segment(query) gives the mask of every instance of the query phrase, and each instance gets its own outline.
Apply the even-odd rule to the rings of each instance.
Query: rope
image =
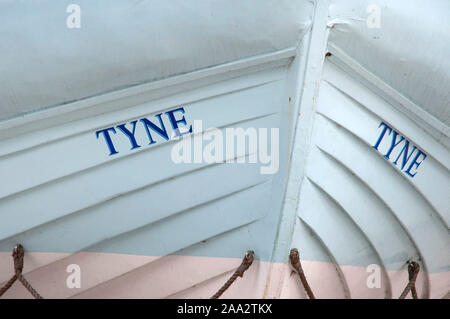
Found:
[[[243,277],[245,271],[252,265],[254,258],[254,252],[250,250],[246,254],[243,259],[241,264],[238,268],[222,287],[209,299],[218,299],[233,283],[237,278],[239,275],[239,277]]]
[[[315,297],[307,281],[301,265],[298,249],[294,248],[290,250],[290,261],[293,267],[297,272],[298,273],[303,286],[310,300],[311,299],[315,299]]]
[[[409,291],[411,291],[411,292],[413,299],[418,299],[418,297],[415,285],[416,280],[418,276],[418,274],[420,270],[420,265],[413,261],[408,264],[408,266],[409,282],[402,293],[399,299],[405,299],[405,298]]]
[[[18,279],[22,284],[35,299],[44,299],[29,283],[22,274],[24,261],[24,249],[22,245],[18,244],[13,250],[12,254],[15,274],[11,278],[0,290],[0,298]],[[254,251],[249,250],[244,257],[241,264],[233,274],[226,282],[210,299],[218,299],[234,282],[238,277],[242,277],[252,264],[254,260]],[[413,299],[418,299],[418,297],[415,285],[420,270],[420,266],[417,262],[411,261],[408,265],[409,282],[400,296],[399,299],[405,299],[410,290],[412,295]],[[298,274],[309,299],[316,299],[307,281],[301,265],[298,249],[294,248],[290,252],[290,260],[291,264]]]
[[[0,297],[14,284],[16,280],[19,280],[35,299],[43,299],[39,294],[29,283],[22,274],[23,268],[24,249],[22,245],[19,244],[13,249],[12,258],[13,256],[15,274],[12,277],[0,290]]]

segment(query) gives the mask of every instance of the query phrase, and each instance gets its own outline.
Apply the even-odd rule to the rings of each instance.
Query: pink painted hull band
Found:
[[[171,255],[163,257],[82,252],[75,254],[45,253],[27,253],[25,257],[24,275],[36,290],[45,298],[208,298],[214,294],[240,264],[241,258],[221,258]],[[314,261],[302,261],[302,265],[308,281],[317,298],[384,298],[389,297],[398,298],[408,281],[407,270],[388,271],[389,282],[382,279],[380,288],[368,288],[366,283],[369,275],[365,267],[341,266],[339,272],[334,264]],[[288,263],[274,263],[255,261],[243,278],[238,278],[234,284],[223,294],[222,298],[307,298],[298,277]],[[428,274],[428,287],[425,273],[421,271],[416,284],[419,297],[442,298],[448,293],[450,285],[450,272]],[[0,280],[1,286],[14,274],[11,253],[2,252],[0,256]],[[68,288],[67,280],[71,273],[67,272],[67,267],[72,264],[80,265],[81,272],[81,288]],[[18,281],[2,298],[32,298]]]

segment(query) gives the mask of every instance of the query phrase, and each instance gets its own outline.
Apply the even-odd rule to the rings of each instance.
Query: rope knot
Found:
[[[410,282],[414,282],[415,283],[418,274],[420,270],[420,266],[417,262],[413,261],[411,261],[408,265],[408,270],[409,278]]]
[[[409,262],[408,263],[408,273],[409,281],[404,290],[399,298],[400,299],[405,299],[406,295],[411,291],[411,292],[413,299],[418,299],[418,297],[415,285],[420,269],[420,265],[416,262],[415,261],[411,261]]]
[[[222,287],[210,298],[213,299],[218,299],[233,283],[237,278],[239,275],[239,277],[243,277],[245,271],[252,265],[254,258],[254,251],[250,250],[245,254],[245,255],[239,267],[238,268]]]
[[[299,254],[298,249],[295,248],[291,249],[290,254],[289,256],[292,267],[295,269],[299,276],[303,286],[307,294],[310,299],[315,299],[315,297],[308,283],[305,275],[302,268]]]
[[[12,252],[14,267],[15,274],[4,286],[0,288],[0,297],[18,280],[30,293],[34,298],[39,299],[43,299],[39,294],[24,277],[22,273],[24,265],[24,249],[21,244],[17,244],[14,248]]]
[[[292,250],[291,248],[290,256],[289,256],[291,264],[292,264],[293,268],[297,270],[300,266],[300,258],[299,254],[298,249],[294,248]]]
[[[20,275],[22,273],[23,269],[24,249],[22,245],[19,244],[15,246],[13,250],[12,255],[14,263],[14,267],[15,273],[16,275]]]
[[[241,277],[243,277],[244,272],[251,266],[254,260],[254,251],[250,250],[249,249],[243,259],[243,260],[241,264],[236,271],[236,274]]]

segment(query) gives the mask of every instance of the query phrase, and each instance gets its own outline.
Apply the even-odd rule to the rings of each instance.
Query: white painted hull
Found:
[[[97,23],[80,36],[90,43],[90,49],[75,51],[78,35],[57,29],[55,37],[72,37],[66,51],[39,43],[36,56],[41,62],[20,73],[12,66],[28,56],[11,43],[9,54],[4,53],[5,75],[12,89],[0,90],[5,106],[0,108],[0,179],[5,181],[0,189],[0,287],[13,275],[11,249],[19,242],[26,248],[24,275],[44,298],[210,298],[239,265],[246,250],[254,250],[256,260],[249,270],[226,291],[222,298],[307,298],[299,280],[288,262],[289,249],[298,247],[306,277],[317,298],[398,298],[408,281],[407,261],[415,260],[422,266],[416,283],[419,298],[443,298],[450,290],[450,239],[448,225],[450,218],[450,159],[448,131],[448,107],[429,92],[414,93],[424,82],[410,62],[411,76],[405,81],[394,68],[390,76],[386,66],[376,70],[371,63],[381,62],[377,53],[394,47],[392,38],[378,46],[368,40],[358,47],[349,38],[367,34],[354,19],[342,17],[348,6],[340,1],[319,1],[313,6],[309,1],[265,1],[256,12],[246,5],[213,20],[208,17],[224,10],[220,1],[186,16],[184,28],[195,35],[185,44],[186,33],[170,29],[175,20],[154,20],[167,37],[156,49],[147,44],[161,39],[149,30],[144,41],[134,32],[149,23],[130,6],[117,5],[134,19],[134,24],[110,26],[132,36],[121,39],[138,52],[132,61],[129,50],[110,35],[100,33]],[[279,168],[275,174],[261,174],[262,163],[175,163],[170,156],[176,143],[174,124],[186,129],[196,120],[203,120],[203,130],[213,127],[225,132],[226,128],[279,128]],[[67,267],[75,264],[81,268],[81,287],[69,287]],[[157,123],[159,113],[167,134],[149,134],[143,118]],[[368,265],[380,266],[380,287],[368,285]],[[3,297],[8,298],[32,297],[17,283]],[[5,34],[14,29],[14,17],[24,13],[18,4],[5,24]],[[156,9],[176,17],[181,7],[161,3]],[[387,157],[394,130],[405,139]],[[57,71],[60,62],[75,62],[72,52],[77,52],[81,62],[69,65],[66,73]],[[135,120],[134,142],[120,130],[120,125],[130,129]],[[400,4],[389,12],[386,24],[401,15]],[[413,151],[409,158],[402,158],[402,149],[407,140]],[[114,9],[90,8],[99,15],[114,14]],[[246,148],[232,158],[248,159],[252,153]],[[109,50],[108,42],[115,43],[116,54],[102,58]],[[449,89],[438,80],[433,87],[438,93]],[[372,60],[366,61],[364,49],[373,46]],[[391,68],[402,59],[393,49]],[[434,61],[422,51],[424,68]],[[113,128],[110,145],[102,130]],[[383,38],[390,31],[379,30],[370,36]],[[240,30],[221,28],[232,20]],[[364,4],[351,3],[350,9],[365,10]],[[168,113],[181,108],[175,122]],[[218,50],[213,41],[223,44],[229,50]],[[392,130],[382,136],[383,123]],[[53,30],[51,24],[34,32]],[[177,52],[171,44],[184,43]],[[83,75],[77,73],[80,67],[90,71]],[[143,4],[142,12],[155,10]],[[58,16],[49,10],[49,21]],[[440,4],[427,13],[435,15]],[[198,36],[207,27],[212,32]],[[31,43],[24,40],[22,50]]]

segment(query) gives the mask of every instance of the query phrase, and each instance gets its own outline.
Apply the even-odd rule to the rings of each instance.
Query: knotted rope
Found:
[[[13,249],[12,258],[13,256],[15,274],[13,276],[0,290],[0,297],[14,284],[16,280],[19,280],[35,299],[43,299],[39,294],[29,283],[22,274],[23,268],[24,250],[22,245],[19,244]]]
[[[218,299],[233,283],[237,278],[239,275],[239,277],[243,277],[245,271],[252,265],[254,258],[254,252],[250,250],[246,254],[243,259],[241,264],[238,268],[222,287],[209,299]]]
[[[291,264],[293,267],[297,272],[298,273],[303,286],[310,300],[311,299],[315,299],[315,297],[307,281],[301,265],[298,249],[294,248],[290,250],[290,260]]]
[[[399,299],[405,299],[405,298],[409,291],[411,291],[413,299],[418,299],[418,297],[415,285],[418,274],[420,270],[420,265],[416,262],[413,261],[408,264],[408,266],[409,282],[402,293]]]
[[[24,277],[22,274],[24,262],[24,249],[22,245],[18,244],[13,250],[12,254],[15,274],[11,278],[0,290],[0,298],[18,279],[35,299],[43,299]],[[210,299],[218,299],[234,282],[238,277],[242,277],[252,264],[254,260],[254,252],[250,250],[246,254],[243,259],[241,264],[233,274],[227,281]],[[417,262],[411,261],[408,265],[409,282],[400,296],[399,299],[405,299],[410,290],[412,295],[413,299],[418,299],[418,297],[415,285],[420,270],[420,266]],[[305,290],[310,299],[316,299],[307,281],[301,265],[298,249],[294,248],[290,252],[290,260],[291,264],[298,274]]]

